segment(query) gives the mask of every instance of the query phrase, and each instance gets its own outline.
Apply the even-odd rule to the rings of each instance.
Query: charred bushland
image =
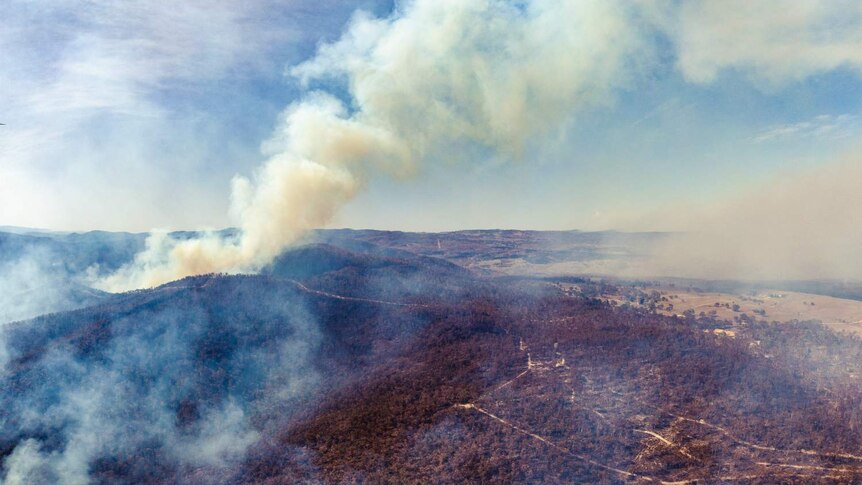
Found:
[[[732,334],[711,331],[729,324],[708,319],[669,317],[570,294],[545,281],[477,277],[448,263],[398,254],[362,254],[316,245],[297,258],[286,258],[262,276],[208,276],[184,279],[155,289],[116,295],[100,305],[11,325],[4,330],[9,360],[3,377],[0,443],[6,477],[40,477],[48,482],[71,478],[100,483],[543,483],[712,480],[727,479],[766,483],[851,482],[862,476],[862,443],[861,342],[814,323],[769,324],[753,322],[734,325]]]

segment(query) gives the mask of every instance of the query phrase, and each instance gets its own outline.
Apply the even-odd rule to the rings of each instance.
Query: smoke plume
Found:
[[[675,67],[687,83],[712,83],[723,70],[742,72],[754,83],[771,89],[840,67],[860,70],[858,22],[862,13],[841,0],[778,9],[769,2],[741,2],[730,9],[724,1],[706,0],[682,4],[660,0],[635,2],[555,0],[414,0],[398,4],[391,16],[380,18],[357,11],[339,40],[320,45],[314,57],[286,71],[300,85],[303,95],[283,112],[277,131],[265,145],[269,159],[249,178],[236,176],[231,192],[231,213],[241,231],[235,239],[215,236],[183,240],[155,235],[135,261],[97,284],[112,291],[151,286],[194,273],[256,271],[310,229],[323,226],[373,178],[381,174],[401,178],[419,174],[428,164],[451,164],[453,178],[467,163],[491,160],[527,160],[541,143],[554,141],[580,112],[611,102],[614,93],[642,74],[667,66],[657,54],[663,45],[673,50]]]
[[[614,89],[625,83],[638,61],[647,57],[633,20],[635,13],[623,2],[534,0],[515,2],[492,0],[418,0],[399,7],[390,17],[382,19],[358,12],[339,41],[320,46],[316,57],[288,70],[305,88],[305,96],[285,110],[278,131],[268,145],[272,157],[250,178],[234,178],[230,209],[242,232],[233,240],[214,236],[181,241],[157,234],[134,262],[98,284],[112,291],[151,286],[184,276],[212,272],[240,272],[257,270],[310,229],[325,225],[342,206],[354,197],[374,172],[402,178],[417,173],[426,163],[468,163],[475,158],[522,159],[530,144],[561,130],[580,109],[608,102]]]

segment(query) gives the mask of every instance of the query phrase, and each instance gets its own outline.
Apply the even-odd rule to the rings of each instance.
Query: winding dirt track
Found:
[[[302,291],[311,294],[344,301],[356,301],[382,305],[422,308],[428,308],[432,306],[427,304],[397,302],[348,296],[333,293],[315,289],[309,287],[297,280],[291,279],[278,278],[278,280],[288,282],[292,284]],[[209,278],[200,285],[183,285],[165,286],[153,289],[156,291],[168,292],[186,289],[201,289],[210,286],[215,280],[215,278]]]
[[[357,301],[385,305],[408,307],[413,307],[426,308],[432,306],[425,304],[405,303],[355,297],[345,296],[311,288],[296,280],[291,279],[287,279],[283,281],[289,281],[301,290],[305,292],[334,299],[349,301]]]

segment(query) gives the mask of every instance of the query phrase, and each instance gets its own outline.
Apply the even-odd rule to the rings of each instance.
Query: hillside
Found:
[[[111,296],[96,306],[4,326],[6,370],[0,388],[0,449],[7,481],[40,482],[90,480],[95,483],[542,483],[658,481],[688,483],[715,477],[759,483],[849,482],[862,476],[862,391],[862,342],[816,324],[798,323],[775,325],[755,322],[738,326],[734,337],[713,330],[727,328],[723,321],[663,316],[640,309],[616,307],[593,298],[568,294],[558,286],[537,280],[487,279],[440,260],[378,250],[362,253],[325,245],[311,245],[283,255],[264,275],[192,277],[152,289]]]
[[[480,303],[430,325],[408,350],[359,382],[323,401],[322,409],[286,427],[264,445],[253,450],[244,480],[249,483],[293,483],[307,479],[329,483],[400,483],[413,482],[480,483],[711,482],[717,478],[750,483],[853,482],[862,474],[860,421],[859,360],[862,347],[857,339],[837,336],[817,325],[795,324],[787,326],[753,325],[735,338],[707,331],[708,323],[613,309],[597,302],[521,294],[521,299]]]

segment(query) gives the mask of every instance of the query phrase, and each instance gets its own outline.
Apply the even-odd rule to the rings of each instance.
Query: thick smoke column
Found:
[[[279,148],[251,179],[236,177],[232,192],[232,214],[238,218],[241,234],[233,241],[214,236],[181,241],[163,236],[154,237],[136,260],[99,284],[103,289],[118,290],[152,286],[191,274],[251,271],[261,267],[310,229],[324,225],[361,189],[372,170],[403,178],[417,172],[422,163],[465,162],[478,158],[521,159],[538,137],[560,131],[579,109],[609,101],[611,93],[633,70],[634,60],[646,58],[629,6],[614,1],[532,0],[513,2],[498,0],[415,0],[399,7],[389,18],[380,19],[358,12],[340,40],[320,47],[316,57],[288,71],[306,87],[304,98],[286,109],[281,125],[271,145]],[[341,85],[349,95],[349,103],[329,93],[313,89],[318,85]]]

